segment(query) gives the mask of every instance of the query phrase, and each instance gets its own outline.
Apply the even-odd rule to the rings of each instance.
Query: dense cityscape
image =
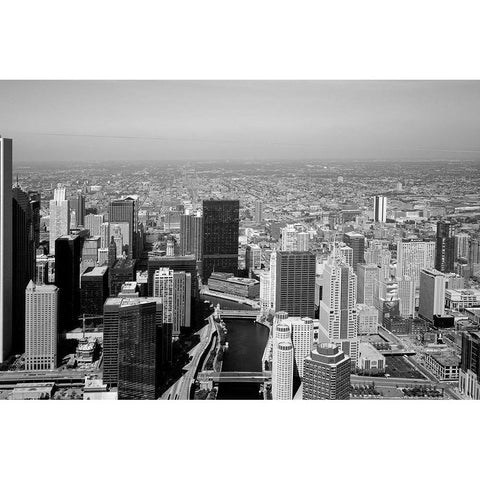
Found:
[[[210,161],[113,165],[96,163],[72,166],[15,164],[14,139],[0,137],[1,175],[1,250],[0,399],[153,399],[174,400],[257,399],[271,400],[338,399],[480,399],[480,229],[480,168],[477,160],[451,159],[412,161],[401,157],[396,161],[375,159],[218,162]]]

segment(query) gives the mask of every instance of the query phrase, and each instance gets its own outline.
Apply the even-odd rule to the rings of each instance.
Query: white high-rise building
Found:
[[[387,201],[387,197],[383,196],[375,196],[374,199],[374,221],[376,222],[385,223],[386,221]]]
[[[329,258],[324,271],[324,285],[323,298],[320,304],[320,317],[319,321],[321,329],[327,338],[322,338],[321,342],[329,341],[338,345],[341,350],[351,358],[353,365],[356,365],[358,357],[358,323],[356,306],[357,288],[357,279],[352,267],[334,255]]]
[[[398,294],[400,315],[406,317],[413,317],[415,313],[415,293],[416,289],[414,280],[407,276],[406,276],[398,280]]]
[[[288,225],[285,227],[281,228],[281,251],[293,251],[297,250],[297,231],[293,225]]]
[[[58,300],[58,288],[53,285],[44,285],[38,286],[31,280],[26,289],[25,332],[25,368],[27,371],[36,370],[52,370],[56,368],[57,364],[57,322]]]
[[[163,323],[173,323],[173,310],[174,306],[173,291],[173,275],[174,271],[165,266],[154,272],[153,296],[155,297],[162,298],[163,308]]]
[[[291,339],[291,333],[289,325],[281,323],[276,326],[273,342],[272,377],[272,400],[291,400],[293,396],[293,383],[294,361],[294,348]]]
[[[353,267],[353,250],[351,247],[347,246],[343,246],[338,249],[338,251],[341,257],[342,257],[346,264]]]
[[[271,254],[270,261],[270,267],[268,271],[261,273],[260,278],[260,301],[261,307],[263,311],[269,311],[267,310],[275,311],[276,297],[276,265],[277,253],[275,249]]]
[[[8,357],[11,351],[12,343],[12,270],[12,257],[13,253],[12,248],[12,140],[0,137],[0,362],[4,362]]]
[[[459,258],[463,258],[468,259],[469,255],[470,247],[469,249],[470,241],[470,235],[466,233],[459,233],[454,236],[455,250],[455,260]]]
[[[90,232],[90,236],[102,236],[102,225],[104,222],[104,214],[87,214],[84,220],[85,226]],[[106,247],[101,247],[104,248]]]
[[[100,227],[101,247],[102,248],[108,248],[111,239],[110,236],[110,223],[108,222],[103,222]]]
[[[66,198],[66,189],[59,184],[54,191],[54,197],[49,204],[50,217],[49,226],[49,251],[51,255],[55,255],[55,243],[56,239],[62,236],[70,234],[70,211],[69,202]]]
[[[278,329],[280,324],[289,325],[294,354],[294,376],[303,377],[303,364],[304,360],[309,354],[313,347],[314,333],[313,319],[306,317],[290,317],[284,318],[287,312],[278,312],[275,317],[274,322],[281,322],[274,327],[278,336]]]
[[[173,323],[172,336],[179,336],[182,327],[190,327],[191,323],[191,274],[183,271],[173,271]]]
[[[442,316],[445,311],[445,275],[439,271],[434,269],[422,269],[420,276],[419,309],[418,313],[420,317],[433,322],[433,317],[437,315]]]
[[[310,236],[308,232],[298,232],[297,235],[297,243],[296,250],[299,251],[308,251],[309,249],[309,244]]]
[[[396,278],[402,278],[407,276],[414,280],[416,287],[419,287],[420,275],[420,271],[423,269],[429,269],[434,268],[435,260],[435,242],[410,240],[403,240],[398,242],[397,243],[397,261]]]

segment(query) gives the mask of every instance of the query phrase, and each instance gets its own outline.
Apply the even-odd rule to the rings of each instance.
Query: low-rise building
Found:
[[[257,280],[249,278],[242,278],[233,276],[229,273],[217,272],[213,272],[208,280],[208,286],[210,290],[226,293],[247,298],[258,298],[260,294],[260,282]]]
[[[459,379],[460,359],[457,355],[444,351],[446,352],[430,353],[426,353],[425,358],[425,365],[434,375],[439,380],[451,381]]]
[[[359,345],[359,355],[357,365],[360,372],[367,374],[381,374],[385,372],[386,366],[386,362],[385,358],[371,343],[361,342]]]
[[[476,290],[472,289],[467,290],[445,289],[445,304],[446,308],[453,310],[461,311],[467,308],[480,306],[480,290]]]

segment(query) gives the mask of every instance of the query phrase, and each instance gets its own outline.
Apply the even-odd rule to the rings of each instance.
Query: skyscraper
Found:
[[[158,397],[159,389],[161,349],[161,338],[157,326],[156,312],[158,303],[153,299],[124,298],[119,311],[118,346],[118,399],[142,399],[153,400]]]
[[[293,375],[302,378],[304,370],[304,360],[308,355],[313,346],[314,336],[314,332],[313,319],[306,317],[301,318],[299,317],[289,317],[281,320],[281,323],[289,326],[293,348],[294,356]]]
[[[0,362],[4,362],[8,357],[11,352],[12,344],[12,244],[12,140],[0,137]]]
[[[387,199],[387,197],[383,196],[375,196],[374,199],[374,221],[376,222],[385,223],[386,221]]]
[[[251,270],[261,269],[262,252],[261,248],[257,245],[253,244],[246,246],[245,259],[246,268]]]
[[[406,276],[398,280],[398,291],[399,307],[400,315],[404,317],[413,317],[415,313],[415,283],[410,277]]]
[[[58,288],[53,285],[45,285],[37,286],[31,279],[25,290],[25,307],[26,315],[25,319],[26,323],[25,330],[25,370],[52,370],[56,368],[57,364],[57,340]]]
[[[367,264],[359,263],[357,266],[357,303],[373,306],[374,304],[374,299],[376,284],[378,282],[380,269],[376,264]]]
[[[194,255],[198,263],[201,262],[202,256],[203,230],[203,217],[198,213],[195,215],[181,215],[180,220],[180,255],[184,256],[187,255]]]
[[[323,298],[320,302],[320,325],[325,333],[323,341],[336,344],[346,354],[351,358],[353,366],[355,365],[358,357],[358,326],[356,306],[357,278],[352,268],[340,259],[332,255],[328,260],[324,273],[324,283]]]
[[[455,246],[454,225],[448,221],[438,221],[437,226],[436,241],[435,268],[442,273],[449,273],[454,272]]]
[[[95,267],[82,274],[81,279],[81,313],[91,315],[103,315],[103,305],[109,293],[108,267],[104,266],[99,267]]]
[[[256,200],[255,203],[255,208],[254,221],[257,223],[261,223],[263,220],[263,204],[261,200]]]
[[[275,270],[275,310],[287,311],[292,316],[314,318],[315,312],[315,276],[316,262],[315,255],[310,252],[288,252],[276,251]]]
[[[430,269],[434,267],[435,253],[435,242],[416,240],[403,240],[398,242],[397,243],[397,265],[396,274],[397,278],[401,278],[407,276],[414,280],[417,288],[419,286],[420,272],[423,269]]]
[[[419,309],[418,313],[420,317],[433,323],[434,315],[443,316],[445,309],[445,275],[442,273],[434,269],[422,269],[420,276]]]
[[[78,193],[69,199],[71,211],[75,213],[75,225],[72,225],[72,228],[76,228],[79,226],[84,226],[85,216],[85,197],[82,193]]]
[[[102,237],[102,225],[104,222],[104,214],[97,215],[99,214],[89,214],[84,217],[85,228],[90,231],[90,236],[98,236]],[[102,244],[102,248],[106,248],[103,246]],[[108,229],[107,234],[108,236]]]
[[[12,190],[12,199],[13,213],[12,217],[13,263],[13,283],[12,316],[13,321],[12,340],[14,353],[24,353],[25,341],[25,289],[30,281],[35,278],[35,245],[32,204],[29,194],[21,189],[17,184]]]
[[[121,199],[111,201],[108,208],[108,219],[110,223],[128,223],[128,237],[124,235],[123,241],[127,248],[129,258],[136,258],[135,254],[136,244],[136,233],[138,229],[138,208],[136,204],[137,197],[133,196],[129,196]]]
[[[469,259],[470,243],[470,235],[465,233],[460,233],[455,235],[454,239],[455,247],[455,259],[462,258]]]
[[[239,200],[203,200],[203,224],[204,229],[203,238],[203,277],[204,283],[207,283],[208,279],[213,271],[220,272],[231,273],[237,276],[238,268],[238,247],[239,225]]]
[[[302,396],[304,400],[318,400],[322,399],[345,400],[349,399],[350,393],[350,379],[351,365],[350,358],[334,344],[322,343],[317,345],[316,349],[311,351],[310,356],[305,359],[304,366],[303,392]]]
[[[148,297],[144,298],[132,297],[120,297],[116,298],[108,298],[104,305],[103,373],[103,381],[110,386],[118,386],[121,377],[123,391],[122,398],[137,398],[137,396],[146,395],[151,399],[158,377],[152,375],[153,371],[158,374],[163,365],[171,359],[171,331],[163,325],[162,314],[163,308],[160,299]],[[155,324],[156,330],[152,332],[151,323],[152,308],[151,304],[155,305]],[[152,363],[152,351],[153,347],[155,351],[156,363]],[[121,323],[124,319],[128,322],[121,328]],[[120,338],[122,334],[122,349],[120,349]],[[120,363],[122,363],[122,374],[120,375]],[[122,313],[123,308],[127,308],[126,312]],[[141,373],[146,373],[143,380]],[[146,316],[146,322],[142,322]]]
[[[66,198],[66,193],[65,188],[60,185],[54,191],[54,197],[49,204],[50,215],[49,230],[50,233],[49,238],[49,253],[54,256],[56,247],[55,243],[57,238],[70,234],[70,211],[69,202]]]
[[[356,232],[349,232],[344,234],[344,241],[353,251],[353,260],[352,265],[355,272],[359,263],[364,263],[365,239],[364,235],[360,234]]]
[[[75,325],[78,318],[80,307],[80,265],[82,245],[82,238],[78,235],[65,235],[56,239],[55,244],[55,284],[59,289],[59,330]]]
[[[284,323],[280,323],[274,327],[272,366],[272,400],[291,400],[293,395],[294,352],[292,343],[290,326]]]
[[[470,332],[462,332],[462,340],[461,359],[459,375],[459,389],[468,399],[480,400],[480,334],[477,330]]]
[[[172,323],[172,336],[177,337],[180,333],[182,327],[190,327],[191,321],[191,274],[181,271],[177,272],[168,268],[161,268],[154,273],[154,285],[153,296],[161,298],[163,305],[163,318],[165,323]]]

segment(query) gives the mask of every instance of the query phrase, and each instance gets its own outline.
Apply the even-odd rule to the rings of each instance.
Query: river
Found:
[[[262,371],[262,358],[269,334],[268,328],[260,324],[254,322],[253,319],[237,319],[233,318],[224,320],[226,327],[228,331],[226,340],[229,344],[229,348],[224,354],[222,371],[254,372],[258,372]],[[256,383],[220,383],[217,397],[219,400],[234,399],[262,399],[259,395],[259,390],[260,384]],[[205,296],[204,299],[209,300],[215,305],[220,302],[221,308],[235,310],[251,310],[249,306],[226,300]]]

